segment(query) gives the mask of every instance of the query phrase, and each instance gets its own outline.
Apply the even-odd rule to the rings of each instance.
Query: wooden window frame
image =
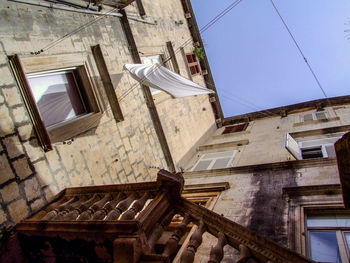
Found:
[[[185,54],[186,56],[187,63],[191,76],[196,76],[201,74],[199,65],[198,60],[195,54],[195,53],[191,52],[193,53],[187,53]],[[195,73],[192,73],[191,68],[193,68],[195,69]],[[189,61],[189,57],[190,55],[193,60],[194,61]]]
[[[19,55],[14,55],[8,57],[13,74],[16,80],[32,122],[39,141],[45,151],[52,150],[52,143],[61,142],[72,138],[77,135],[97,126],[102,115],[102,110],[97,95],[96,88],[90,79],[89,68],[87,64],[80,58],[69,58],[69,56],[33,57],[19,57]],[[49,127],[45,127],[41,117],[28,81],[26,75],[27,74],[44,71],[68,68],[74,66],[77,70],[80,84],[86,93],[87,101],[90,107],[90,112],[81,116],[53,125]]]

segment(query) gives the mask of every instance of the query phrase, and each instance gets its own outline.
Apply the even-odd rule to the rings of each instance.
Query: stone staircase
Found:
[[[146,262],[150,263],[163,262],[173,262],[175,255],[181,253],[176,258],[176,262],[185,263],[193,262],[197,249],[201,245],[203,233],[207,232],[216,237],[218,241],[208,254],[210,263],[221,262],[224,254],[222,248],[226,245],[239,251],[239,257],[236,262],[242,263],[247,262],[288,262],[299,263],[312,261],[272,241],[201,206],[191,202],[181,196],[184,180],[180,173],[173,174],[161,169],[158,174],[157,181],[151,182],[117,185],[91,186],[86,187],[68,188],[63,191],[46,207],[30,218],[22,222],[16,226],[16,235],[11,238],[12,246],[8,251],[16,254],[17,258],[14,262],[103,262],[126,263]],[[184,248],[179,252],[180,244],[190,228],[192,234],[188,242],[184,244]],[[155,248],[164,233],[168,233],[166,242],[162,243],[161,250]],[[174,224],[174,215],[181,215],[180,222]]]

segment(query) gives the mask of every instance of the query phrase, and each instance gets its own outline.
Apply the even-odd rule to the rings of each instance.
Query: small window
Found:
[[[350,230],[350,214],[325,214],[320,215],[306,215],[306,223],[308,235],[308,249],[309,255],[314,261],[320,262],[349,263],[349,252]]]
[[[199,65],[195,54],[193,53],[188,53],[190,54],[186,54],[187,61],[190,72],[192,76],[199,75],[200,73]]]
[[[197,171],[215,169],[226,168],[230,166],[231,166],[233,159],[235,156],[237,152],[237,150],[233,150],[229,151],[221,152],[209,153],[203,154],[198,161],[194,166],[191,171]]]
[[[248,126],[248,123],[244,123],[242,124],[241,124],[225,127],[224,131],[221,133],[224,134],[233,133],[238,132],[245,131]]]
[[[334,143],[341,137],[333,137],[318,139],[302,141],[298,142],[288,133],[286,136],[285,148],[298,160],[304,159],[319,158],[336,158],[335,148],[334,147]]]
[[[304,122],[316,120],[327,120],[328,118],[328,113],[325,111],[319,111],[317,112],[306,114],[302,116],[301,117],[301,121]]]

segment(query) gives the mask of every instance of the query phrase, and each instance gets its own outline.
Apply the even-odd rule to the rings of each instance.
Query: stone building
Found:
[[[223,119],[224,127],[218,129],[203,143],[197,146],[198,152],[188,164],[184,177],[187,185],[209,184],[229,184],[229,188],[217,195],[213,211],[256,232],[319,262],[348,262],[350,242],[348,230],[350,225],[350,213],[344,206],[334,146],[335,142],[350,130],[350,98],[347,96],[302,103]],[[206,262],[208,249],[216,242],[206,242],[198,252],[202,257],[198,256],[196,262]],[[224,262],[230,262],[231,253],[227,251]]]
[[[120,1],[83,1],[61,0],[54,3],[34,0],[0,0],[0,77],[0,226],[4,227],[17,224],[27,217],[26,227],[54,207],[57,200],[73,194],[82,195],[103,189],[113,189],[121,195],[123,191],[151,191],[138,199],[142,202],[149,198],[163,203],[159,196],[165,188],[171,193],[167,205],[173,205],[173,196],[181,192],[181,178],[169,179],[167,173],[161,172],[156,183],[128,184],[155,180],[160,167],[173,172],[184,170],[185,186],[183,196],[202,206],[184,202],[182,207],[178,205],[175,210],[192,209],[191,214],[196,224],[200,226],[199,217],[206,217],[216,222],[217,229],[207,220],[207,231],[222,241],[220,234],[224,226],[242,236],[228,241],[223,262],[232,262],[238,248],[245,256],[241,262],[253,258],[259,262],[278,262],[279,257],[297,262],[310,262],[292,251],[320,261],[332,261],[334,257],[348,263],[349,255],[348,213],[344,208],[333,144],[350,128],[350,96],[308,102],[227,118],[223,117],[219,100],[216,94],[194,96],[176,99],[164,92],[159,92],[140,85],[123,68],[125,64],[162,62],[167,68],[199,84],[215,91],[215,86],[206,57],[199,59],[194,52],[195,47],[205,53],[190,1],[152,0]],[[66,75],[66,86],[73,77],[77,96],[69,94],[71,103],[65,116],[59,115],[54,103],[42,104],[29,92],[36,79],[46,82],[54,75]],[[173,209],[159,211],[161,221],[156,221],[147,241],[162,250],[170,231],[158,240],[154,235],[169,219],[165,212],[174,213]],[[208,261],[210,247],[217,242],[210,234],[205,234],[205,241],[196,254],[195,263]],[[331,256],[319,259],[311,252],[326,248],[313,243],[323,238],[340,247],[338,257],[337,246],[326,244]],[[176,250],[175,263],[186,249],[191,235],[184,236]],[[322,224],[324,219],[331,221],[332,217],[348,224],[337,227]],[[142,258],[146,262],[167,262],[168,258],[157,257],[153,254]],[[48,101],[53,97],[64,100],[59,94],[48,94]],[[122,231],[132,229],[131,224],[121,225]],[[127,210],[135,216],[138,209],[134,208]],[[99,200],[105,201],[112,197],[107,195]],[[310,222],[320,222],[313,229]],[[98,185],[121,185],[102,188]],[[79,113],[72,117],[72,108]],[[104,257],[100,247],[97,254]],[[28,250],[34,249],[27,241]],[[326,228],[328,236],[322,236]],[[262,237],[272,239],[276,244]]]
[[[193,26],[195,17],[190,15],[186,1],[110,1],[98,6],[82,1],[60,1],[56,3],[33,1],[0,1],[0,41],[1,45],[0,64],[0,197],[0,226],[16,224],[48,203],[52,197],[66,187],[147,181],[154,180],[158,168],[173,170],[194,150],[190,147],[209,130],[216,129],[215,119],[220,119],[217,95],[201,95],[175,99],[164,92],[149,91],[148,87],[141,87],[123,68],[124,64],[164,60],[166,67],[204,86],[213,82],[206,58],[200,61],[193,55],[194,45],[201,46],[198,28]],[[34,86],[36,77],[45,76],[44,81],[50,81],[49,76],[56,69],[73,71],[77,78],[89,80],[83,83],[83,101],[90,109],[81,109],[83,117],[62,121],[67,117],[57,116],[58,121],[52,120],[55,124],[42,122],[35,108],[35,101],[26,87],[25,75]],[[49,116],[41,117],[45,119],[57,114],[54,103],[43,109]],[[190,57],[196,61],[187,61]],[[212,83],[209,88],[215,89]]]

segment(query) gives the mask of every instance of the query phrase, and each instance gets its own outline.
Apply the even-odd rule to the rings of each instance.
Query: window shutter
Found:
[[[327,117],[326,112],[322,111],[323,112],[316,112],[315,115],[317,120],[322,120],[327,119]]]
[[[192,171],[198,171],[211,169],[215,169],[226,168],[230,166],[235,155],[236,155],[237,151],[238,150],[230,150],[232,151],[219,152],[209,153],[203,154],[199,160],[196,164],[192,169]]]
[[[305,122],[314,120],[313,119],[313,115],[311,114],[307,114],[303,115],[302,121]]]
[[[328,144],[330,145],[325,145],[325,150],[327,154],[327,157],[330,158],[336,158],[336,156],[335,149],[333,144]]]
[[[302,158],[302,154],[298,144],[292,137],[288,132],[286,135],[285,143],[285,147],[297,160],[301,160]]]

